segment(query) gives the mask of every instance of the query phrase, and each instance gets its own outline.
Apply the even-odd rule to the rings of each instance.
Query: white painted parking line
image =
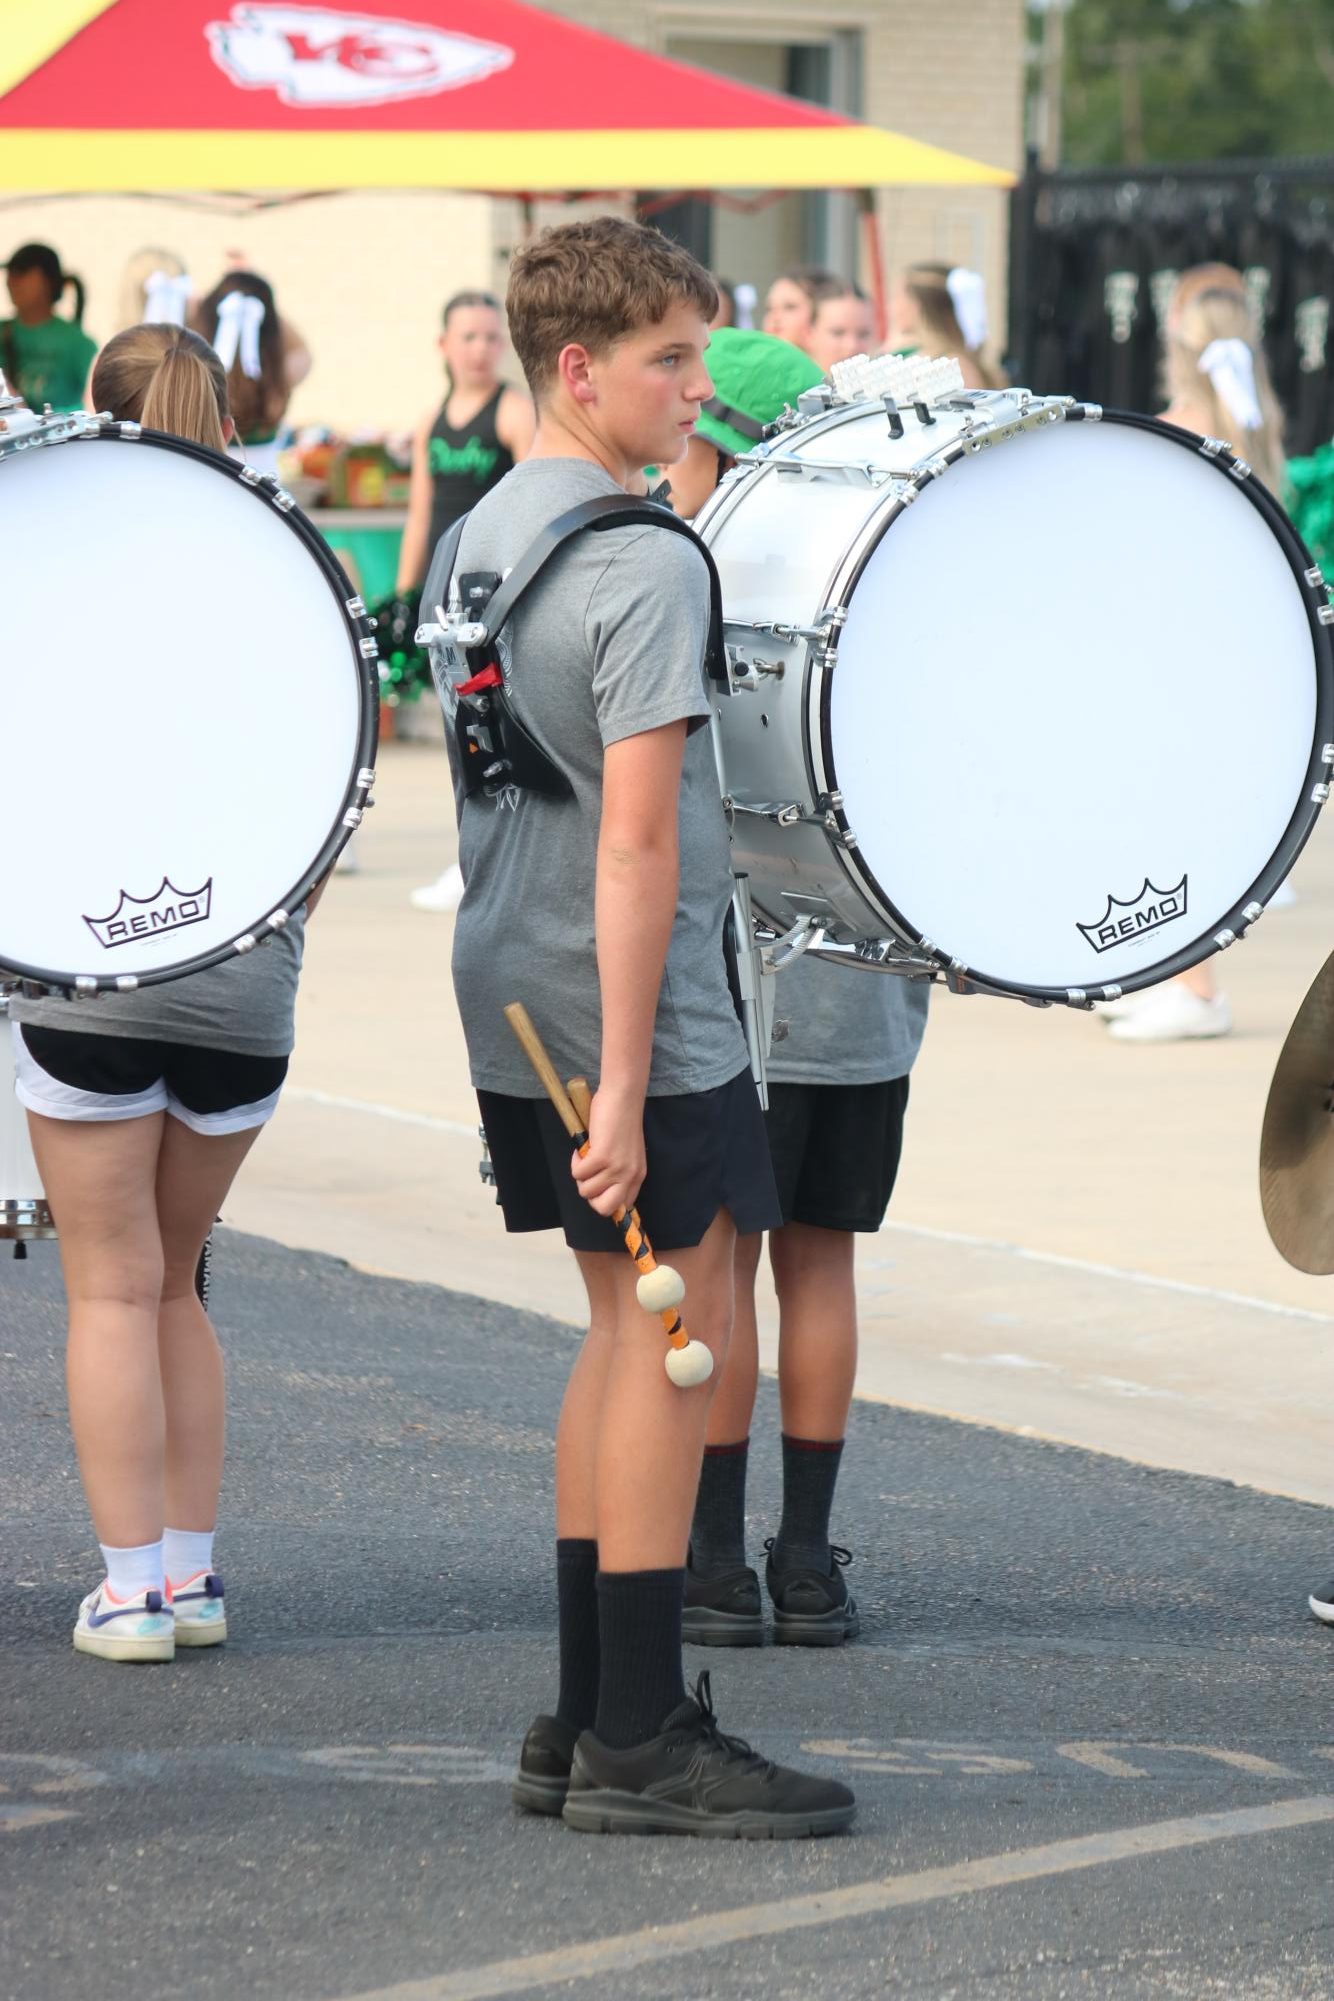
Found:
[[[344,1097],[305,1087],[288,1086],[284,1094],[288,1100],[378,1117],[391,1122],[442,1132],[479,1143],[477,1121],[470,1124],[406,1110],[392,1106]]]
[[[1289,1831],[1334,1820],[1334,1795],[1313,1795],[1263,1806],[1168,1820],[1040,1845],[924,1871],[862,1882],[808,1896],[740,1907],[455,1972],[361,1993],[347,2001],[490,2001],[556,1984],[621,1973],[762,1937],[848,1922],[869,1916],[1178,1850]]]
[[[65,1820],[74,1817],[70,1810],[23,1803],[6,1804],[0,1802],[0,1834],[19,1832],[35,1827]]]

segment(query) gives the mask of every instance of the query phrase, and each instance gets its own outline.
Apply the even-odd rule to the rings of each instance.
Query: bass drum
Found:
[[[720,765],[732,824],[733,861],[763,922],[797,944],[831,939],[863,959],[1033,1000],[1077,1004],[1152,985],[1222,949],[1248,928],[1291,868],[1327,795],[1334,750],[1334,662],[1325,582],[1278,505],[1230,448],[1155,421],[1012,390],[953,395],[902,412],[882,401],[832,402],[741,461],[696,523],[721,572],[731,683],[715,702]]]
[[[0,413],[0,601],[5,605],[5,648],[0,664],[0,741],[8,751],[0,802],[0,852],[11,858],[0,903],[0,972],[64,992],[133,988],[185,974],[246,951],[282,925],[331,864],[361,816],[370,792],[377,719],[376,645],[362,607],[321,538],[275,481],[207,448],[132,425],[85,417],[37,419],[11,402]]]

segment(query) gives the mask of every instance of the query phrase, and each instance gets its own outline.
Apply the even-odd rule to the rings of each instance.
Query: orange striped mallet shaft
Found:
[[[671,1267],[658,1265],[636,1209],[618,1210],[612,1219],[640,1273],[636,1294],[645,1310],[658,1312],[671,1343],[664,1361],[668,1375],[678,1387],[689,1387],[707,1380],[713,1369],[713,1356],[707,1346],[690,1338],[676,1309],[685,1296],[681,1277]],[[516,1002],[505,1006],[504,1014],[579,1153],[587,1153],[591,1099],[585,1079],[574,1078],[566,1091],[524,1006]]]

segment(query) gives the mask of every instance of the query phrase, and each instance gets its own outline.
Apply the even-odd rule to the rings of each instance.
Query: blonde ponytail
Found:
[[[224,425],[229,416],[226,376],[218,357],[199,335],[183,328],[147,323],[127,329],[105,344],[94,365],[90,384],[94,408],[107,411],[118,420],[138,422],[223,452],[225,448]]]

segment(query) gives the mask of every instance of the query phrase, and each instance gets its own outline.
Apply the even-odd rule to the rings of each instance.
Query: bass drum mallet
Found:
[[[686,1388],[705,1382],[713,1371],[713,1355],[707,1345],[690,1338],[677,1309],[685,1297],[683,1280],[672,1267],[658,1264],[635,1207],[616,1211],[612,1220],[640,1274],[636,1289],[640,1306],[660,1316],[670,1343],[665,1359],[666,1374],[677,1387]],[[587,1154],[591,1099],[585,1079],[572,1079],[568,1091],[562,1083],[523,1004],[515,1002],[504,1007],[504,1014],[579,1154]]]

